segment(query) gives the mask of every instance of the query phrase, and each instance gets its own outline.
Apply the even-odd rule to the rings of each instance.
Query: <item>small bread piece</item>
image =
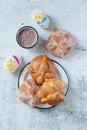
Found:
[[[44,12],[40,11],[37,11],[33,12],[31,16],[34,21],[42,28],[44,29],[48,29],[50,24],[50,19],[49,18]]]
[[[32,106],[34,106],[40,103],[41,103],[40,99],[37,95],[37,94],[39,90],[39,86],[37,86],[35,82],[31,79],[29,81],[28,79],[24,81],[20,86],[18,92],[18,98],[22,101]]]
[[[39,96],[40,98],[41,96],[41,102],[44,103],[48,103],[50,105],[56,105],[63,101],[64,101],[65,94],[66,84],[65,82],[57,78],[53,78],[49,79],[45,79],[44,83],[42,85],[40,90],[38,94]]]
[[[5,67],[7,71],[12,73],[15,72],[22,63],[22,56],[20,55],[12,55],[8,57],[5,61]]]
[[[38,56],[33,59],[29,65],[28,68],[30,74],[36,83],[39,84],[39,85],[43,83],[45,79],[51,78],[55,76],[56,76],[57,72],[56,74],[56,70],[55,67],[51,59],[46,56],[48,55],[40,55],[42,56]]]

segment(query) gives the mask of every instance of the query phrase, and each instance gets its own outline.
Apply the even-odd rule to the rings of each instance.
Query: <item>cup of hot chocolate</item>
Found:
[[[20,28],[17,33],[16,35],[16,39],[19,45],[24,48],[27,49],[31,48],[36,45],[36,44],[38,41],[39,37],[37,32],[36,29],[30,26],[25,26],[21,28]]]

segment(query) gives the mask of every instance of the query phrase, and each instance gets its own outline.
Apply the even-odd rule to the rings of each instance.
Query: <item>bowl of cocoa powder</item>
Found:
[[[31,48],[36,45],[36,44],[38,41],[39,37],[37,32],[36,29],[32,28],[34,27],[29,26],[25,26],[21,28],[20,28],[17,33],[16,35],[16,39],[19,45],[24,48],[27,49]]]

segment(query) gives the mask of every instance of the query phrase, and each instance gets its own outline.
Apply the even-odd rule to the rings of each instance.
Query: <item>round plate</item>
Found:
[[[68,88],[69,84],[68,86],[69,82],[68,77],[66,72],[64,68],[57,62],[53,60],[52,60],[56,68],[58,74],[59,75],[55,76],[66,82],[67,86],[66,88],[65,95],[65,97],[68,91]],[[28,70],[28,66],[30,63],[31,62],[27,63],[21,71],[18,78],[18,89],[19,87],[23,82],[25,79],[32,79],[32,78],[29,73]],[[44,108],[42,109],[53,107],[53,106],[46,104],[40,104],[35,107],[37,108]]]

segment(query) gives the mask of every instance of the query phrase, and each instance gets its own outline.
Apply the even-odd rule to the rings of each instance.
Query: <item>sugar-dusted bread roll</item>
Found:
[[[42,56],[38,56],[33,59],[29,65],[28,68],[30,74],[37,84],[42,84],[43,83],[45,79],[54,77],[55,75],[56,77],[56,70],[54,65],[51,59],[46,56],[48,55],[40,55]]]
[[[47,40],[45,45],[48,51],[53,55],[57,57],[63,58],[65,56],[69,54],[74,47],[75,46],[75,42],[70,33],[66,31],[62,30],[58,30],[57,28],[54,28],[51,34],[48,38],[48,40]]]
[[[37,94],[40,88],[39,89],[39,85],[38,87],[35,82],[33,82],[35,81],[31,79],[29,80],[27,79],[24,81],[23,82],[19,87],[18,94],[18,98],[22,101],[32,106],[36,106],[37,104],[41,103],[40,100],[41,100],[40,97],[37,96]]]

